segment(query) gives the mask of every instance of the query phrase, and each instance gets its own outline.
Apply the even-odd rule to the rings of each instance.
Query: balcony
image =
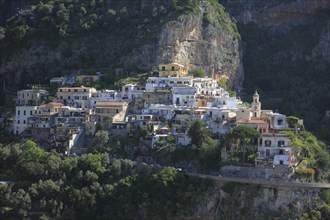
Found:
[[[213,118],[213,122],[218,123],[220,123],[224,121],[224,119],[218,117],[214,117],[216,118]]]

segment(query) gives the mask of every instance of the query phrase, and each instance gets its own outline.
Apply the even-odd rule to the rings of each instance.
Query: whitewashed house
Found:
[[[57,100],[55,101],[59,101],[64,103],[64,105],[72,106],[78,108],[90,108],[91,106],[90,100],[93,95],[93,94],[97,93],[96,89],[92,87],[86,87],[83,86],[79,87],[64,87],[58,88],[57,95]]]
[[[193,107],[197,107],[197,99],[196,101],[197,93],[197,88],[193,87],[174,87],[172,91],[173,97],[173,105],[178,106],[182,106]]]
[[[275,165],[279,165],[283,164],[286,165],[290,165],[292,160],[292,148],[289,143],[290,141],[287,135],[283,134],[275,133],[263,133],[258,139],[258,159],[268,159],[273,160],[274,164]]]
[[[143,95],[143,91],[145,91],[145,87],[146,86],[142,85],[127,84],[122,86],[121,97],[123,99],[129,99],[127,100],[136,99],[142,99]]]

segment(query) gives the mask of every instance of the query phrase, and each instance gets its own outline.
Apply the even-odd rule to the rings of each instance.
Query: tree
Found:
[[[94,137],[93,141],[93,145],[89,150],[89,152],[99,152],[103,153],[108,151],[107,146],[108,141],[109,143],[109,136],[107,131],[101,130],[99,131],[97,131]]]
[[[190,74],[194,76],[195,77],[197,77],[204,78],[206,75],[205,71],[201,69],[197,68],[198,69],[194,69],[190,71]]]
[[[78,167],[82,170],[86,171],[89,170],[94,172],[98,174],[99,173],[103,173],[106,171],[106,167],[103,163],[102,165],[102,159],[101,154],[84,154],[79,158]]]
[[[22,219],[27,216],[29,209],[30,211],[31,205],[31,199],[28,193],[26,192],[22,189],[18,189],[18,191],[13,193],[11,188],[5,185],[0,185],[0,192],[1,204],[0,206],[3,211],[3,212],[10,211],[12,214],[13,219]],[[1,214],[0,212],[0,218],[2,213]]]
[[[12,29],[11,32],[12,30],[13,39],[18,42],[19,41],[23,40],[25,38],[27,31],[26,26],[20,25],[22,26],[18,26]]]
[[[201,121],[195,121],[190,127],[188,131],[188,135],[191,139],[192,144],[194,144],[198,147],[201,147],[204,142],[209,138],[210,138],[210,133],[206,126],[206,123],[205,123]]]
[[[256,129],[243,125],[239,125],[241,126],[236,126],[233,130],[231,134],[231,136],[235,139],[240,141],[240,144],[243,149],[243,156],[242,160],[243,162],[245,161],[245,157],[246,145],[251,144],[254,142],[255,142],[256,138],[258,138],[260,134],[259,133]]]

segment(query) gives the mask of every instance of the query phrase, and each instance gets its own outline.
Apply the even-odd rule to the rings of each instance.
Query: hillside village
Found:
[[[238,125],[244,125],[256,129],[260,134],[256,146],[252,146],[252,150],[257,153],[256,164],[263,164],[270,161],[275,165],[283,165],[290,166],[294,156],[290,144],[289,137],[279,131],[288,128],[288,121],[285,115],[268,110],[262,110],[260,97],[257,91],[253,94],[253,101],[250,105],[235,97],[231,97],[227,91],[219,86],[217,80],[209,77],[199,78],[188,75],[188,69],[179,63],[159,64],[158,77],[149,77],[145,83],[140,85],[132,84],[123,85],[121,91],[111,90],[97,90],[92,87],[74,87],[74,79],[67,80],[63,77],[51,79],[51,83],[59,83],[56,95],[52,101],[46,104],[45,100],[49,92],[41,89],[21,90],[17,92],[16,105],[16,114],[12,129],[13,133],[22,137],[31,138],[47,149],[54,148],[68,155],[83,137],[93,137],[97,130],[106,130],[113,136],[137,136],[140,128],[147,128],[149,133],[148,137],[140,137],[139,146],[134,146],[134,151],[139,151],[144,148],[152,149],[170,140],[174,140],[176,148],[190,144],[191,140],[187,134],[191,124],[196,121],[201,121],[205,122],[214,139],[218,140],[232,128]],[[230,157],[230,153],[224,149],[221,156],[224,161]],[[91,81],[97,81],[99,76],[79,76]],[[142,160],[149,158],[144,156]]]

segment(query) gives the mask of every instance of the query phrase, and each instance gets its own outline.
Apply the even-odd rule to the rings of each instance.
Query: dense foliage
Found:
[[[208,192],[211,186],[209,182],[186,176],[171,167],[166,167],[161,170],[126,160],[109,160],[108,154],[86,154],[79,157],[68,157],[51,152],[46,152],[41,149],[32,141],[28,141],[23,144],[17,144],[0,147],[0,162],[2,179],[8,179],[14,181],[12,186],[0,185],[1,208],[3,210],[0,214],[0,219],[23,218],[34,213],[43,214],[43,218],[60,219],[138,219],[142,216],[149,219],[173,219],[174,217],[191,215],[195,211],[195,207]]]
[[[28,67],[26,72],[33,75],[33,82],[29,82],[31,79],[23,74],[21,80],[24,84],[38,81],[43,82],[51,77],[81,70],[85,73],[98,72],[113,74],[116,67],[123,67],[120,58],[147,43],[156,42],[162,26],[178,17],[199,11],[199,2],[194,0],[149,1],[137,0],[132,1],[106,0],[44,0],[24,2],[26,7],[19,8],[6,20],[5,24],[0,24],[1,34],[5,37],[0,38],[0,49],[2,58],[11,59],[16,53],[29,48],[38,48],[39,53],[51,53],[33,65],[33,74]],[[138,68],[125,66],[127,72],[138,71]],[[6,0],[1,2],[3,6],[12,4]],[[32,60],[33,56],[28,58]]]
[[[205,123],[201,121],[195,121],[190,127],[188,131],[188,135],[191,139],[191,144],[187,146],[180,147],[176,149],[171,152],[171,159],[173,163],[182,163],[189,164],[196,168],[200,168],[206,170],[218,170],[220,166],[221,149],[219,143],[211,137],[211,133],[207,128]]]
[[[290,137],[291,143],[294,147],[294,154],[298,156],[296,156],[295,161],[298,165],[297,169],[303,169],[298,172],[297,176],[302,174],[307,177],[312,176],[312,178],[318,181],[323,180],[330,181],[330,156],[328,152],[325,144],[317,140],[317,138],[309,132],[305,131],[302,131],[298,133],[295,133],[291,131],[287,131],[283,133],[285,133]],[[312,168],[315,172],[311,171]]]

